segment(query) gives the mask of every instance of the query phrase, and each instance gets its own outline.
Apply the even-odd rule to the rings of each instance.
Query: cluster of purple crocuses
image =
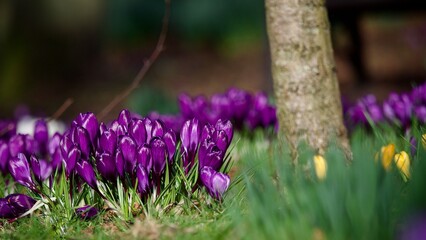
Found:
[[[352,127],[360,125],[363,126],[368,126],[370,120],[375,123],[387,123],[406,129],[410,127],[414,118],[416,118],[420,124],[426,124],[426,83],[415,88],[410,92],[401,94],[393,93],[389,95],[388,99],[383,102],[383,104],[379,104],[374,95],[368,95],[357,101],[354,105],[346,107],[345,114],[347,124]]]
[[[202,95],[197,96],[193,98],[186,94],[181,94],[178,99],[180,113],[176,115],[160,115],[154,112],[149,115],[153,118],[163,120],[166,125],[172,128],[177,132],[181,129],[184,122],[194,118],[198,119],[201,124],[209,123],[214,125],[219,119],[227,119],[231,121],[236,129],[241,129],[245,128],[252,130],[259,127],[262,128],[276,127],[277,121],[275,111],[275,107],[269,103],[268,97],[264,92],[259,92],[253,95],[243,89],[231,88],[227,92],[214,95],[209,99]]]
[[[214,198],[220,200],[230,184],[230,177],[220,171],[225,159],[225,154],[233,138],[233,126],[229,120],[223,121],[218,119],[215,124],[203,123],[195,118],[186,121],[178,135],[160,120],[153,120],[132,114],[127,110],[122,110],[118,118],[107,125],[103,122],[99,123],[94,113],[82,113],[73,121],[69,129],[62,134],[56,133],[50,137],[48,133],[48,126],[45,120],[38,120],[35,124],[33,135],[18,134],[8,131],[1,135],[0,144],[0,169],[5,178],[9,174],[18,183],[30,189],[35,194],[42,194],[43,182],[48,181],[56,181],[54,173],[64,173],[70,184],[77,180],[80,184],[84,182],[101,196],[105,197],[100,190],[99,182],[114,184],[118,178],[123,182],[124,188],[135,186],[142,199],[146,199],[151,193],[160,194],[167,164],[171,169],[174,164],[182,164],[182,169],[187,173],[196,166],[199,173],[199,180],[195,188],[204,185],[208,193]],[[7,197],[8,202],[0,206],[0,217],[11,218],[17,218],[18,214],[10,214],[7,209],[1,216],[3,207],[21,215],[22,211],[13,210],[13,199],[26,198],[25,210],[28,210],[36,201],[24,195],[26,197]],[[86,218],[93,216],[96,210],[87,206],[76,210],[77,214]],[[179,139],[181,148],[177,149]],[[17,205],[23,200],[16,200]]]

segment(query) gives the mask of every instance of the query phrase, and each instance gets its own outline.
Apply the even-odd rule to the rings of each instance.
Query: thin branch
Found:
[[[58,119],[70,106],[73,102],[73,99],[71,98],[67,98],[65,101],[58,109],[49,119],[49,121],[52,120]]]
[[[152,65],[156,60],[160,54],[164,49],[164,44],[166,37],[168,28],[170,13],[170,4],[171,0],[165,0],[165,9],[162,26],[161,32],[156,46],[154,50],[148,59],[144,61],[144,64],[130,85],[122,92],[115,97],[98,115],[98,119],[103,120],[109,112],[116,106],[126,98],[136,89],[137,89],[141,82]]]

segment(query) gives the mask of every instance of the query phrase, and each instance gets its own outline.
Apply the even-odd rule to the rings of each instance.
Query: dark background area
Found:
[[[129,0],[125,1],[103,0],[42,0],[38,1],[20,0],[2,0],[0,4],[0,117],[11,117],[18,106],[27,106],[35,115],[51,115],[69,96],[75,101],[64,114],[65,119],[73,118],[77,113],[89,111],[98,112],[111,101],[113,97],[129,85],[154,48],[160,32],[165,3],[160,0]],[[272,83],[269,66],[269,57],[264,16],[264,2],[260,0],[172,0],[170,23],[165,50],[144,79],[138,90],[112,112],[112,117],[118,113],[118,109],[126,106],[143,113],[153,110],[167,112],[177,109],[172,105],[179,93],[186,92],[192,95],[222,92],[233,85],[251,91],[263,90],[272,93]],[[341,91],[346,98],[353,100],[367,93],[374,93],[381,101],[392,91],[405,91],[426,79],[426,13],[420,1],[405,1],[413,7],[405,9],[386,8],[386,3],[371,6],[360,0],[348,0],[344,3],[333,1],[329,2],[329,16],[331,20],[335,55]]]

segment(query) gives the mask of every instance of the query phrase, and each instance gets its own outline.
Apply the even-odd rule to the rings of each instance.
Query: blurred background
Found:
[[[32,114],[49,116],[54,113],[67,98],[73,98],[74,102],[61,118],[72,119],[78,112],[100,112],[115,96],[129,85],[155,47],[160,32],[164,10],[164,2],[160,0],[128,0],[124,1],[104,0],[38,0],[1,0],[0,5],[0,117],[12,117],[17,109],[29,108]],[[223,92],[233,85],[251,91],[265,90],[272,95],[272,87],[263,0],[174,0],[171,5],[171,14],[165,50],[154,64],[137,91],[111,113],[114,118],[120,108],[128,107],[143,114],[153,110],[165,113],[176,111],[175,99],[182,91],[191,95],[204,94],[208,96],[214,93]],[[402,92],[426,80],[426,9],[420,0],[403,1],[393,0],[328,0],[327,5],[332,26],[332,34],[339,81],[342,93],[348,100],[353,100],[367,93],[374,93],[380,101],[392,91]]]

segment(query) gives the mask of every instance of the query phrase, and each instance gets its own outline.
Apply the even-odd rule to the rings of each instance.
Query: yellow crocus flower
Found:
[[[313,160],[314,160],[315,173],[316,173],[318,179],[321,180],[325,179],[327,171],[327,163],[325,159],[320,155],[315,155]]]
[[[426,149],[426,134],[423,134],[422,137],[422,142],[421,140],[424,149]]]
[[[389,170],[391,166],[392,160],[395,154],[395,145],[393,144],[389,144],[381,148],[381,156],[382,164],[384,168],[384,169]]]
[[[405,177],[409,178],[410,176],[410,160],[409,156],[405,151],[401,151],[401,152],[395,155],[394,160],[399,170],[403,173]]]

